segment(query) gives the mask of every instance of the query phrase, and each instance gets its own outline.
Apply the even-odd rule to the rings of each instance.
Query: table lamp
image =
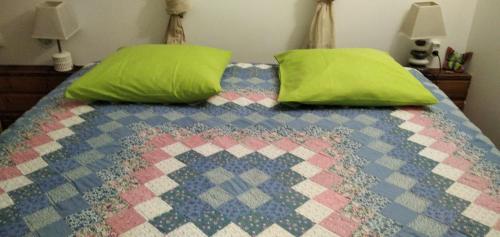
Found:
[[[53,55],[54,67],[55,70],[60,72],[71,71],[73,68],[72,58],[70,53],[62,50],[60,40],[67,40],[79,30],[79,26],[75,16],[74,12],[68,2],[58,1],[47,1],[37,5],[33,33],[32,37],[38,39],[48,39],[57,41],[58,53]]]
[[[440,5],[434,2],[418,2],[413,4],[412,5],[410,11],[400,31],[401,33],[405,35],[410,39],[415,41],[414,47],[410,54],[411,55],[409,61],[410,66],[420,69],[425,69],[430,62],[428,58],[430,50],[434,53],[440,47],[439,43],[431,43],[431,40],[438,37],[442,37],[446,36],[446,32],[442,13]]]

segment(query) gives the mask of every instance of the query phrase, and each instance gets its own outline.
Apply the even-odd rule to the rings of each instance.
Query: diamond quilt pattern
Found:
[[[89,69],[82,70],[55,90],[0,136],[0,236],[294,236],[500,236],[500,152],[453,104],[441,91],[415,70],[411,72],[441,100],[439,104],[424,108],[350,108],[298,105],[289,107],[276,103],[278,86],[277,67],[273,65],[236,63],[228,66],[221,81],[224,91],[205,102],[189,105],[158,105],[95,103],[88,104],[64,100],[62,95],[66,87]]]

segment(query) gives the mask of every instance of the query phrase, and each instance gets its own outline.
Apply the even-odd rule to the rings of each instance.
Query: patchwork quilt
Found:
[[[423,108],[349,108],[343,107],[283,106],[276,103],[278,84],[276,65],[234,64],[227,68],[222,81],[224,92],[204,103],[189,105],[156,105],[101,103],[86,104],[63,99],[63,92],[70,83],[89,69],[81,70],[51,93],[0,136],[0,236],[316,236],[500,236],[500,152],[453,104],[441,91],[415,70],[411,72],[440,99],[439,105]]]

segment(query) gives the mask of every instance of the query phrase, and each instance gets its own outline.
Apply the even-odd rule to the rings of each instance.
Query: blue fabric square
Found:
[[[112,161],[108,158],[105,157],[90,163],[85,166],[95,172],[102,170],[102,169],[106,169],[114,165],[113,161]]]
[[[233,160],[235,161],[230,161],[225,164],[223,168],[228,171],[232,172],[237,175],[249,170],[253,168],[253,166],[248,162],[244,160]]]
[[[442,192],[437,188],[421,182],[420,182],[415,185],[415,186],[411,188],[411,192],[416,194],[417,195],[431,200],[435,200],[439,198],[442,194]]]
[[[310,123],[303,121],[305,120],[300,119],[296,119],[291,122],[287,123],[287,125],[294,129],[299,130],[303,130],[311,125],[310,124]]]
[[[210,206],[204,202],[196,198],[194,198],[184,202],[183,204],[179,206],[178,211],[178,212],[192,220],[198,218],[208,211],[213,210],[211,206]]]
[[[275,201],[270,201],[256,209],[257,212],[266,217],[267,217],[273,221],[276,221],[285,217],[291,214],[292,210],[285,206]]]
[[[345,126],[354,130],[360,130],[367,126],[366,125],[360,122],[353,120],[351,120],[343,124]]]
[[[102,185],[102,181],[101,180],[96,174],[93,173],[86,176],[80,178],[73,182],[77,190],[81,193],[87,192],[88,191],[96,187],[98,187]]]
[[[357,153],[360,157],[365,158],[368,160],[373,161],[375,161],[382,157],[384,154],[381,153],[370,148],[366,146],[361,147]]]
[[[232,125],[237,127],[241,129],[246,128],[252,125],[252,122],[248,120],[244,119],[240,119],[236,120],[230,123],[232,124]]]
[[[371,188],[372,190],[373,191],[392,200],[393,200],[404,192],[405,192],[405,190],[396,186],[392,185],[382,181],[382,182],[379,183]]]
[[[289,192],[290,190],[290,189],[284,185],[277,181],[271,179],[259,185],[258,188],[262,190],[264,192],[272,196],[275,196],[280,194],[278,193]]]
[[[263,171],[272,176],[273,175],[281,172],[289,168],[284,164],[278,160],[268,160],[259,164],[258,164],[257,168]]]
[[[389,176],[393,173],[393,171],[383,166],[379,165],[375,163],[371,163],[366,166],[363,169],[366,173],[374,176],[379,178],[379,179],[383,180]]]
[[[147,119],[146,122],[148,125],[155,126],[159,126],[164,125],[168,123],[168,120],[166,118],[159,116],[154,116],[154,117]]]
[[[400,168],[400,173],[410,176],[416,179],[419,179],[423,177],[429,173],[429,171],[415,165],[416,164],[411,163],[407,163]],[[424,159],[426,158],[421,158]]]
[[[49,206],[49,201],[46,195],[37,195],[39,196],[34,196],[30,198],[23,200],[19,202],[16,202],[16,208],[20,213],[23,216],[29,215],[41,209],[45,208]]]
[[[127,137],[133,135],[135,132],[129,128],[125,126],[130,123],[125,123],[121,122],[124,126],[114,130],[108,133],[108,135],[112,137],[113,139],[118,140],[122,139],[123,137]],[[134,123],[136,123],[140,121],[136,117],[134,120]],[[135,117],[126,117],[132,119]],[[132,123],[131,120],[130,122]]]
[[[14,202],[17,203],[25,199],[27,199],[42,195],[44,194],[43,190],[42,190],[35,184],[30,184],[9,192],[9,195]]]
[[[119,153],[122,149],[123,148],[119,145],[113,144],[111,145],[106,145],[98,148],[97,150],[103,154],[105,155],[109,155]]]
[[[238,195],[247,191],[252,187],[249,185],[240,178],[238,177],[236,177],[223,183],[219,186],[229,193],[234,196],[238,196]]]
[[[36,180],[37,183],[40,188],[45,192],[47,192],[58,186],[63,184],[67,182],[65,178],[59,175],[57,175],[44,179],[40,180]]]
[[[191,165],[196,162],[200,161],[207,160],[204,156],[197,152],[193,150],[192,150],[185,152],[176,156],[175,158],[180,161],[184,163],[184,164]]]
[[[395,203],[392,203],[382,210],[382,214],[385,216],[390,218],[399,223],[403,225],[407,225],[413,220],[417,217],[417,213],[399,204]]]
[[[50,164],[50,167],[59,173],[63,173],[79,167],[80,165],[79,163],[73,160],[69,159],[64,159],[66,160],[61,160],[54,162]]]
[[[197,121],[188,117],[184,117],[184,118],[179,119],[173,122],[173,124],[174,124],[181,127],[192,127],[195,123],[196,125]]]
[[[190,164],[191,168],[201,174],[218,167],[218,166],[214,164],[214,163],[207,159],[200,159]]]
[[[417,237],[424,236],[423,234],[416,231],[408,227],[405,227],[399,231],[396,235],[398,237]]]
[[[142,121],[138,118],[134,116],[129,116],[122,118],[118,120],[118,122],[125,126],[132,124],[141,122]],[[116,131],[121,129],[122,128],[115,130],[110,134],[115,134]],[[125,128],[124,126],[123,128]]]
[[[184,188],[188,191],[196,195],[200,195],[200,194],[205,192],[211,188],[216,186],[215,185],[211,183],[209,179],[203,176],[198,176],[194,178],[189,180],[187,180],[184,184]]]
[[[218,118],[211,118],[211,119],[203,121],[202,123],[209,127],[213,128],[218,127],[224,126],[226,123],[226,122]]]
[[[274,128],[282,126],[280,123],[272,119],[267,119],[262,121],[258,124],[268,129],[274,129]]]
[[[357,141],[358,142],[364,146],[360,149],[368,149],[373,150],[367,147],[366,147],[369,143],[373,142],[373,138],[365,134],[358,131],[354,131],[351,136],[353,140]],[[365,153],[370,154],[370,152],[363,151]],[[358,153],[361,152],[363,152],[362,151],[358,151]],[[372,156],[367,156],[370,157]]]
[[[230,201],[223,204],[217,210],[223,215],[227,218],[231,220],[235,220],[242,216],[246,215],[251,212],[250,208],[236,199]]]
[[[17,221],[6,225],[0,225],[0,236],[5,237],[14,237],[23,236],[29,232],[28,226],[25,223],[25,222],[21,219]]]
[[[44,228],[37,230],[37,232],[38,236],[43,237],[65,236],[69,236],[72,235],[72,231],[68,225],[62,220],[60,220],[44,227]]]
[[[88,204],[83,198],[79,196],[76,196],[69,199],[59,202],[55,204],[55,207],[59,214],[63,216],[68,216],[75,213],[85,209],[89,208]]]
[[[172,231],[181,226],[189,221],[186,217],[181,214],[174,209],[157,217],[150,221],[152,225],[163,233],[168,233]]]
[[[447,225],[451,225],[454,221],[459,213],[455,210],[451,208],[443,207],[435,204],[428,207],[424,214],[438,221]]]
[[[322,119],[315,124],[316,125],[326,130],[330,130],[334,128],[340,126],[336,123],[325,119]]]

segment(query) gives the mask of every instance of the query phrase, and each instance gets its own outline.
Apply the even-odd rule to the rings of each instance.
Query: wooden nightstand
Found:
[[[465,105],[469,87],[472,76],[467,73],[459,73],[448,71],[442,70],[440,74],[438,69],[433,68],[431,69],[427,69],[423,71],[423,74],[440,88],[462,111]]]
[[[58,72],[54,71],[52,66],[0,66],[0,120],[4,129],[8,127],[11,124],[26,111],[36,104],[39,100],[62,82],[72,74],[81,68],[77,66],[71,72]]]

